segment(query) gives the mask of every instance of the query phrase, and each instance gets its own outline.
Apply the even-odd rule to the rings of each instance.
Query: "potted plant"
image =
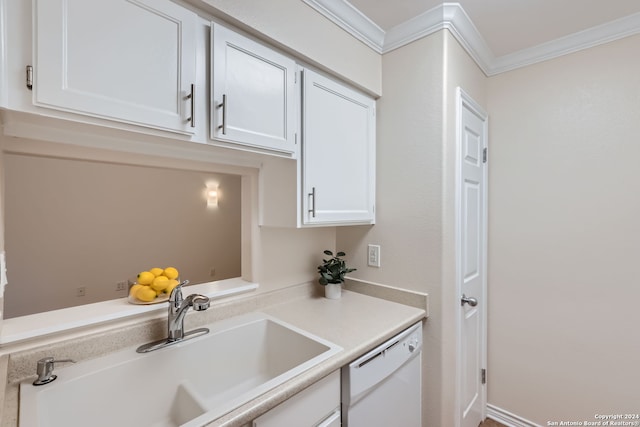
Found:
[[[325,296],[330,299],[339,299],[341,295],[341,284],[343,283],[346,274],[356,270],[355,268],[348,268],[345,261],[341,257],[346,256],[345,252],[340,251],[334,256],[333,252],[325,249],[324,254],[329,256],[329,259],[323,259],[322,265],[318,266],[318,271],[320,275],[319,282],[321,285],[325,286]]]

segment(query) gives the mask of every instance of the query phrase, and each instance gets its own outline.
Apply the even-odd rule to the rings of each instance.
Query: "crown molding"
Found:
[[[485,74],[489,75],[495,58],[493,53],[467,14],[459,3],[444,3],[386,31],[384,46],[382,50],[383,54],[398,48],[443,29],[447,29],[474,60]]]
[[[445,28],[443,20],[443,16],[445,5],[442,4],[414,17],[409,20],[390,29],[385,33],[384,42],[381,48],[383,54],[401,47],[419,39],[439,31]]]
[[[302,0],[307,4],[378,53],[384,54],[446,28],[474,60],[487,76],[491,76],[593,47],[640,33],[640,13],[631,15],[539,45],[499,57],[495,56],[480,33],[459,3],[444,3],[392,28],[385,32],[346,0]]]
[[[526,49],[496,58],[491,62],[490,67],[485,73],[489,76],[498,74],[515,69],[552,59],[617,40],[640,33],[640,12],[601,25],[560,38]]]
[[[384,42],[385,34],[384,30],[377,25],[361,12],[345,0],[301,0],[305,3],[327,18],[378,53],[382,53],[382,47]]]

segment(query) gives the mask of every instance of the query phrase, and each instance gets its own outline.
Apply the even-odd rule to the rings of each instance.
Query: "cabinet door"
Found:
[[[295,80],[296,65],[293,60],[278,53],[267,47],[217,24],[212,23],[212,103],[211,110],[212,116],[211,139],[231,142],[254,148],[264,149],[291,156],[295,154],[296,109]]]
[[[303,97],[302,179],[303,183],[302,214],[304,224],[332,224],[373,223],[375,206],[375,101],[368,97],[348,87],[309,70],[304,70]]]
[[[306,427],[327,427],[335,425],[336,420],[340,420],[340,371],[336,371],[277,406],[253,421],[253,427],[281,427],[285,426]]]
[[[317,425],[316,427],[340,427],[341,425],[341,412],[339,408],[329,416]]]
[[[193,134],[193,123],[188,120],[191,116],[191,85],[195,83],[196,57],[197,15],[167,0],[36,0],[34,13],[35,67],[34,102],[38,105],[156,128]]]

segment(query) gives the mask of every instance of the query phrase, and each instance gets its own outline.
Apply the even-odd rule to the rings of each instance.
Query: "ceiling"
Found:
[[[488,76],[631,35],[640,33],[640,0],[459,0],[453,4],[437,0],[303,0],[380,53],[384,53],[443,28],[449,29]]]
[[[630,15],[640,12],[640,1],[635,0],[480,0],[457,0],[460,4],[480,33],[495,56],[501,56],[544,43]],[[348,0],[351,4],[385,31],[429,10],[444,2],[435,0]]]

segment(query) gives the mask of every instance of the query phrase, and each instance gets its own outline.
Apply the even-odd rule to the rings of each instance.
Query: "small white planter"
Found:
[[[328,283],[330,284],[325,285],[325,297],[329,299],[340,299],[341,297],[341,293],[342,285],[340,284],[334,284]]]

